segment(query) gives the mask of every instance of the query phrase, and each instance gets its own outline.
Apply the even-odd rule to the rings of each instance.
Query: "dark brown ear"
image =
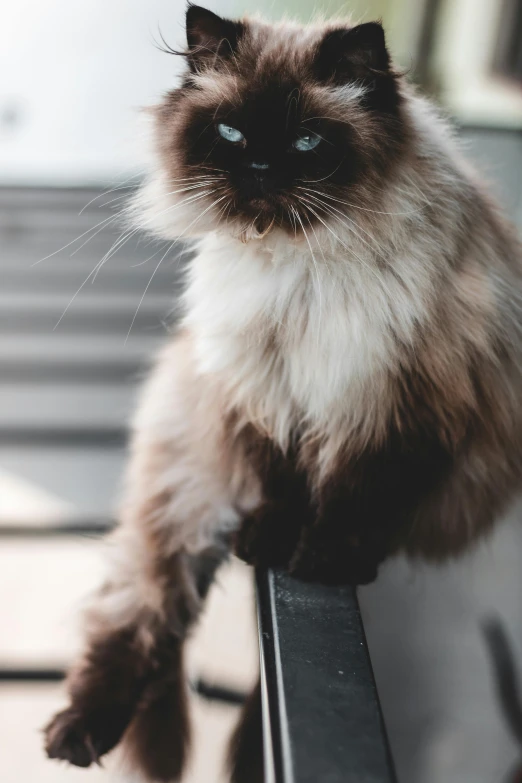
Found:
[[[245,27],[242,23],[224,19],[206,9],[196,5],[189,5],[186,14],[186,23],[187,41],[189,49],[189,61],[194,65],[198,62],[203,62],[207,59],[227,58],[234,52]]]
[[[373,81],[376,74],[389,72],[390,60],[386,47],[384,30],[379,22],[370,22],[351,28],[342,28],[333,30],[327,33],[320,45],[316,63],[317,72],[320,80],[331,80],[337,83],[345,83],[349,81]]]

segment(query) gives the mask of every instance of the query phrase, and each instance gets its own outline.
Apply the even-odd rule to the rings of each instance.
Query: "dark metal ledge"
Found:
[[[397,783],[368,652],[355,590],[348,587],[333,588],[299,582],[279,571],[257,574],[263,697],[265,764],[265,783]]]

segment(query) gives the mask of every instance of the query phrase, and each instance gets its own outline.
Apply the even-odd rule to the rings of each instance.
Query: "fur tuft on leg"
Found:
[[[123,740],[126,765],[131,769],[140,769],[147,779],[159,783],[173,783],[181,778],[190,741],[190,731],[187,688],[183,670],[182,647],[178,640],[171,639],[165,652],[170,664],[167,670],[159,677],[146,686],[139,708]]]

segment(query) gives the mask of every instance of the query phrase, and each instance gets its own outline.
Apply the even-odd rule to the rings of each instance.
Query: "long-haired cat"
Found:
[[[299,578],[356,583],[374,580],[380,561],[399,550],[436,559],[457,554],[487,533],[518,487],[522,456],[521,253],[513,234],[460,156],[447,126],[391,64],[380,24],[271,25],[258,20],[228,21],[194,5],[187,12],[186,70],[180,86],[167,95],[155,112],[157,168],[134,204],[134,219],[145,229],[168,238],[199,236],[197,253],[190,263],[181,326],[159,358],[136,417],[126,496],[115,541],[119,558],[111,580],[104,586],[89,613],[86,652],[69,677],[70,706],[47,726],[47,753],[87,767],[122,740],[132,762],[149,780],[174,781],[181,775],[189,734],[182,658],[184,640],[196,620],[216,570],[232,547],[250,563],[288,567]]]

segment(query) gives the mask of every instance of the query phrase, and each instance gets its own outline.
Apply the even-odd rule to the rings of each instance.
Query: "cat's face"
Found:
[[[229,224],[237,229],[260,235],[279,225],[292,234],[310,225],[324,224],[343,202],[377,197],[383,182],[403,147],[405,130],[401,115],[401,102],[396,75],[391,71],[381,26],[375,23],[349,28],[335,26],[302,28],[286,25],[276,27],[258,22],[231,22],[193,5],[187,11],[188,67],[182,86],[168,95],[157,114],[159,145],[166,184],[195,216],[201,215],[201,226]]]

